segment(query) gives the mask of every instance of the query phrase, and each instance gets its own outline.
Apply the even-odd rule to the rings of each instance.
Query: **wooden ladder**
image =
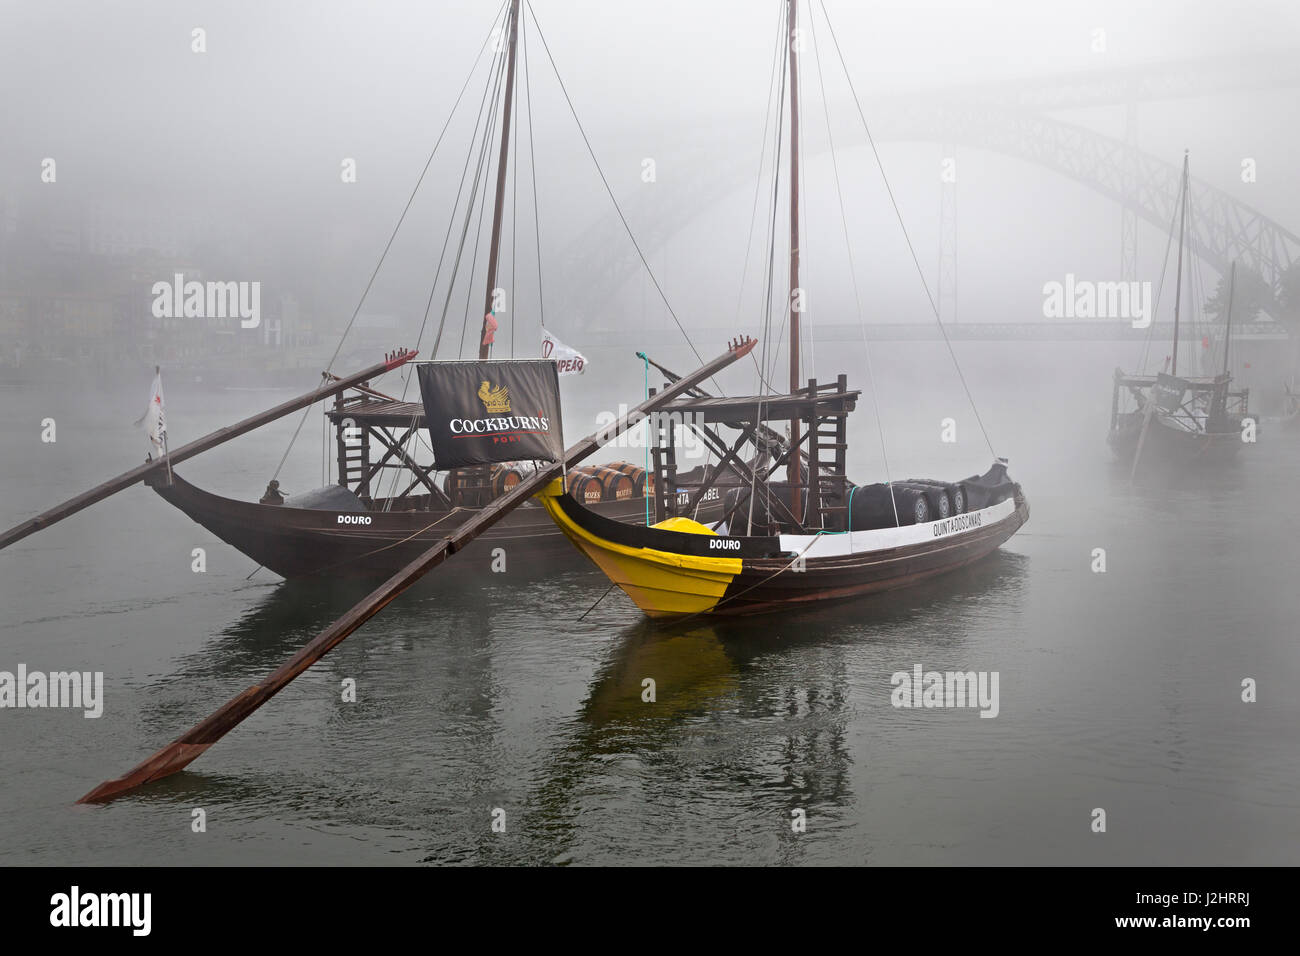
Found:
[[[847,452],[847,413],[841,410],[825,415],[811,415],[805,423],[810,433],[808,451],[809,493],[808,526],[815,528],[837,527],[847,529],[848,489],[846,456]],[[819,386],[816,379],[809,379],[807,394],[815,402],[821,393],[832,392],[840,395],[847,391],[847,375],[841,373],[835,383]],[[838,516],[844,521],[827,521]]]

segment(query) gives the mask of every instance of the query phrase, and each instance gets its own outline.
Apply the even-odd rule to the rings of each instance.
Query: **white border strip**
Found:
[[[1016,508],[1014,497],[987,508],[923,524],[839,533],[825,533],[818,535],[780,535],[781,551],[799,553],[808,558],[843,556],[918,544],[971,531],[997,522],[1013,514]]]

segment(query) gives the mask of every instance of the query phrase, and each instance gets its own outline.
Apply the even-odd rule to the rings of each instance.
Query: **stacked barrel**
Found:
[[[629,477],[633,483],[632,497],[643,497],[648,493],[653,495],[654,485],[654,473],[640,466],[624,461],[609,462],[604,467],[621,473]]]
[[[569,470],[567,483],[570,494],[579,501],[588,504],[604,501],[617,501],[628,500],[636,496],[637,486],[635,476],[608,465],[588,465]]]
[[[628,462],[619,461],[606,464],[575,467],[568,472],[566,483],[570,494],[584,504],[629,500],[653,493],[653,473]],[[444,489],[452,501],[465,507],[481,507],[512,490],[524,479],[527,467],[514,463],[493,464],[488,471],[488,486],[481,485],[482,473],[471,469],[454,469],[447,474]]]

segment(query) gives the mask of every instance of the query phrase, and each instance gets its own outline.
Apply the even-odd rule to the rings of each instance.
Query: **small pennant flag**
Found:
[[[149,438],[155,458],[162,454],[166,447],[166,431],[163,394],[161,379],[160,368],[156,367],[148,406],[144,414],[133,424],[143,426]]]

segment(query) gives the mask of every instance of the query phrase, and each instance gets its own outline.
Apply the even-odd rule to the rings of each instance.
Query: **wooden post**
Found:
[[[1189,163],[1187,151],[1185,150],[1182,179],[1179,236],[1179,253],[1178,251],[1173,341],[1171,374],[1176,376],[1178,361],[1181,294],[1182,289],[1181,284],[1185,220],[1185,216],[1188,203],[1189,181]]]
[[[478,354],[480,362],[489,358],[489,347],[484,340],[487,333],[487,317],[493,310],[493,302],[497,279],[506,178],[509,156],[509,146],[512,112],[517,43],[517,25],[520,0],[510,0],[511,4],[508,20],[508,48],[500,147],[498,157],[496,189],[489,253],[485,302]],[[513,301],[509,305],[513,321]]]

